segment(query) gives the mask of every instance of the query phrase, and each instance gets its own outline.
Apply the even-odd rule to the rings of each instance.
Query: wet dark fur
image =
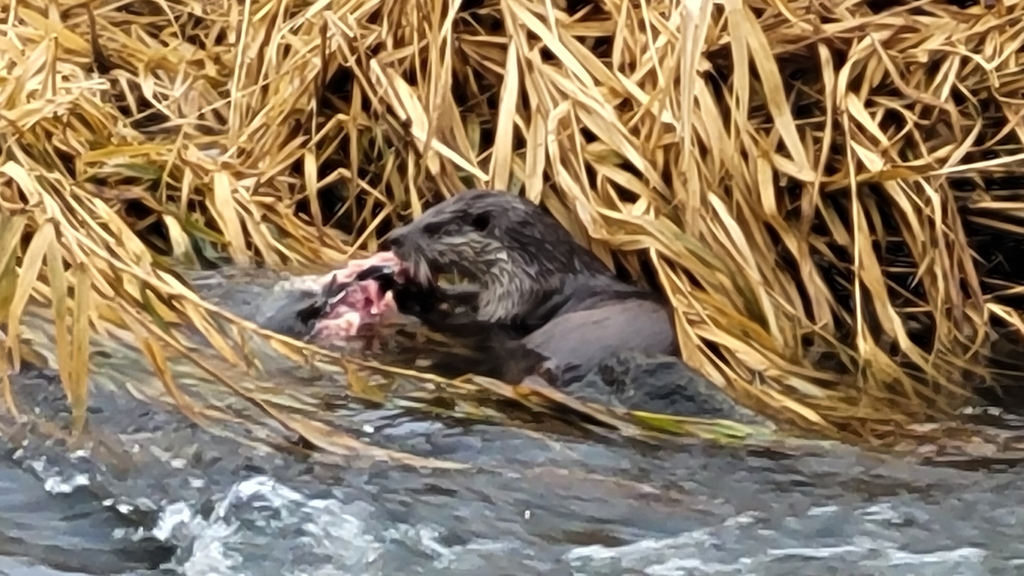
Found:
[[[524,323],[537,328],[560,313],[591,307],[594,302],[625,298],[650,298],[648,291],[620,282],[595,255],[575,241],[566,229],[538,206],[518,196],[501,192],[470,189],[428,209],[421,217],[391,233],[384,244],[410,266],[414,280],[421,285],[431,285],[433,274],[454,272],[476,282],[478,286],[477,317],[480,321],[509,324]]]
[[[545,368],[560,383],[579,378],[606,356],[625,351],[675,353],[674,329],[668,311],[650,291],[621,282],[595,255],[574,240],[567,230],[539,207],[518,196],[502,192],[470,190],[431,207],[421,217],[391,233],[384,244],[410,267],[414,284],[444,300],[448,292],[434,285],[435,275],[453,272],[474,282],[477,290],[460,296],[471,303],[475,318],[470,320],[484,330],[486,326],[503,326],[521,338],[521,344],[548,359]],[[453,318],[434,315],[435,325]]]

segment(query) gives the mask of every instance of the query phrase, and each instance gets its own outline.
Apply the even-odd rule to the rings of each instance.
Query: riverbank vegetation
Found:
[[[950,416],[994,376],[992,357],[1024,327],[1019,299],[1024,273],[1016,258],[1024,231],[1017,219],[1024,205],[1015,177],[1024,157],[1020,124],[1022,5],[924,2],[737,2],[518,0],[225,1],[193,0],[62,2],[16,0],[0,8],[0,141],[0,322],[7,324],[8,363],[17,363],[18,318],[30,298],[51,304],[59,326],[56,351],[76,412],[85,408],[87,337],[111,323],[129,326],[157,370],[177,348],[168,331],[176,323],[200,326],[227,360],[245,364],[233,343],[249,325],[232,320],[237,331],[213,327],[220,312],[198,300],[165,269],[220,261],[301,270],[327,266],[376,247],[378,238],[440,198],[468,187],[505,188],[542,204],[612,266],[665,292],[676,309],[683,358],[744,404],[779,422],[833,437],[885,440],[910,424]],[[313,355],[310,348],[280,340],[276,346]]]

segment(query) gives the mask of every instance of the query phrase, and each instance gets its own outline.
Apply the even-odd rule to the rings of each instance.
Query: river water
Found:
[[[1011,466],[969,471],[931,466],[836,445],[790,454],[693,442],[659,444],[535,426],[513,426],[430,415],[421,411],[346,401],[334,406],[334,417],[352,437],[388,449],[464,466],[456,468],[372,458],[322,459],[245,442],[198,426],[174,410],[159,408],[112,385],[95,388],[87,432],[71,445],[56,429],[37,422],[5,425],[0,463],[0,574],[379,575],[405,574],[540,575],[1006,575],[1024,573],[1024,485],[1021,471]],[[20,405],[49,422],[66,417],[59,384],[50,372],[27,371],[14,382]]]

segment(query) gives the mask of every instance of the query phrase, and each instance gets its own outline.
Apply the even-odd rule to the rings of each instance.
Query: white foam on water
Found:
[[[787,538],[775,532],[751,525],[760,517],[750,512],[729,519],[721,525],[688,531],[670,537],[645,539],[621,546],[592,545],[574,548],[562,557],[573,569],[574,574],[585,575],[618,571],[633,571],[654,576],[733,576],[753,576],[768,573],[776,574],[790,564],[812,562],[840,570],[869,567],[879,574],[946,576],[970,576],[987,574],[984,563],[990,553],[974,547],[963,547],[925,552],[905,550],[895,542],[862,535],[853,536],[843,543],[824,542],[819,546],[777,546]],[[886,524],[903,519],[905,515],[885,504],[870,507],[858,512],[855,516]],[[818,517],[841,512],[837,507],[827,506],[810,509],[805,515]],[[736,555],[737,547],[744,552]]]
[[[182,572],[190,576],[218,576],[231,574],[316,575],[377,576],[382,574],[379,564],[383,546],[369,532],[363,518],[373,509],[365,503],[348,504],[332,499],[311,499],[300,492],[269,477],[261,476],[238,482],[218,501],[208,519],[202,518],[187,506],[179,504],[165,508],[153,535],[165,538],[175,533],[183,540],[191,543],[186,558],[177,560]]]
[[[188,576],[225,576],[243,574],[248,573],[239,569],[243,562],[242,554],[228,549],[224,544],[230,541],[235,533],[236,526],[218,522],[213,522],[206,525],[204,529],[200,530],[193,541],[191,554],[182,566],[182,573]]]
[[[573,568],[573,574],[585,575],[597,571],[605,573],[620,566],[654,576],[702,574],[742,574],[748,561],[741,558],[728,563],[705,558],[704,550],[719,543],[714,533],[718,527],[707,527],[666,538],[649,538],[621,546],[590,545],[576,548],[562,556]],[[746,513],[729,518],[722,526],[737,527],[749,524],[755,520],[754,514]]]
[[[369,533],[365,522],[351,513],[360,510],[364,514],[368,513],[369,507],[364,504],[348,505],[333,499],[316,499],[308,502],[304,508],[305,521],[302,525],[304,534],[300,539],[314,552],[336,558],[335,564],[346,566],[360,574],[379,574],[377,566],[384,547]]]
[[[160,540],[167,541],[170,539],[175,528],[179,526],[187,526],[194,518],[191,508],[185,502],[178,502],[169,505],[164,508],[159,517],[157,524],[152,531],[152,535]]]
[[[988,555],[986,551],[971,547],[921,554],[911,553],[898,550],[887,550],[887,565],[918,565],[940,563],[946,564],[951,563],[967,563],[980,565]]]
[[[88,475],[84,474],[75,474],[67,478],[62,478],[54,476],[47,478],[44,482],[44,489],[53,494],[69,494],[79,487],[89,485],[90,481]]]

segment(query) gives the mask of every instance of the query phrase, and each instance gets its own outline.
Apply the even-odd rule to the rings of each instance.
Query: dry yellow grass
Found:
[[[9,323],[6,362],[17,362],[18,320],[31,294],[53,305],[58,324],[57,355],[77,412],[85,405],[86,335],[127,319],[158,366],[162,360],[160,319],[185,319],[215,338],[209,311],[161,267],[195,263],[202,253],[224,252],[237,263],[302,268],[338,261],[358,250],[373,250],[380,231],[419,214],[426,203],[467,187],[504,188],[541,203],[610,264],[614,255],[637,278],[645,261],[676,308],[683,358],[744,403],[774,418],[829,435],[872,438],[897,425],[948,414],[967,398],[967,386],[984,376],[992,315],[1024,327],[1019,310],[985,292],[982,264],[969,250],[964,213],[1012,238],[1023,234],[1006,216],[1024,208],[1021,199],[976,192],[965,200],[952,187],[953,176],[981,180],[1021,163],[1022,3],[961,8],[941,2],[679,1],[418,0],[320,1],[259,0],[67,1],[13,0],[0,9],[0,322]],[[217,349],[231,360],[234,332]],[[1022,288],[1003,282],[1003,295]]]

